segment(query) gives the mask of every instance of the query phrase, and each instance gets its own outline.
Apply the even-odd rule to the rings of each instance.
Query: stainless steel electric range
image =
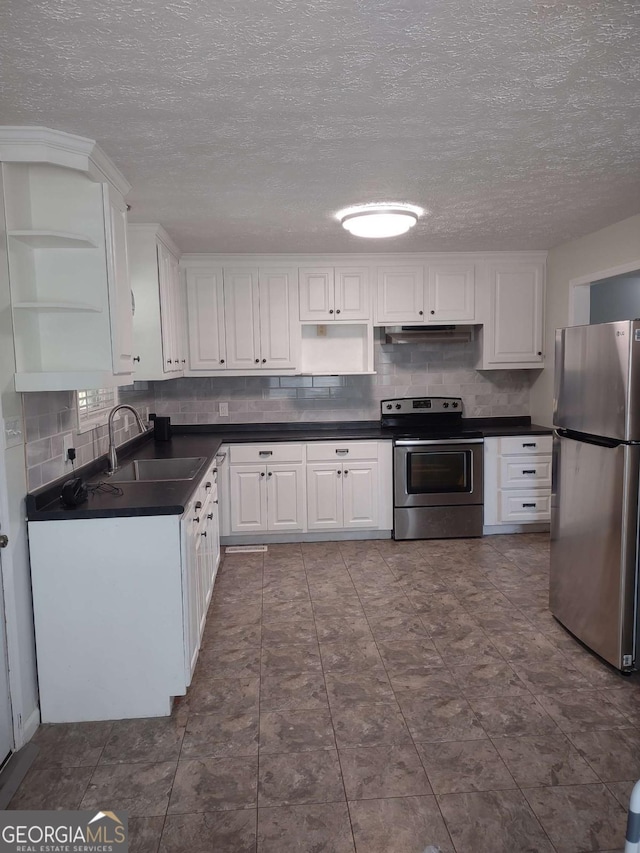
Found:
[[[422,397],[381,400],[381,427],[393,431],[394,497],[394,539],[456,538],[481,536],[483,528],[483,439],[481,432],[465,429],[462,399],[453,397]]]

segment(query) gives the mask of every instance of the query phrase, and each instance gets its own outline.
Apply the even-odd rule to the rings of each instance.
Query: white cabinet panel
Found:
[[[378,268],[376,311],[376,323],[392,325],[403,324],[419,324],[424,322],[425,301],[424,282],[424,266],[416,266],[382,267]]]
[[[189,369],[193,371],[210,371],[226,369],[226,339],[224,319],[224,294],[222,268],[188,268],[186,272],[188,345]]]
[[[361,462],[355,463],[345,462],[342,475],[343,497],[343,527],[348,528],[360,527],[369,528],[375,528],[379,526],[378,496],[378,462],[365,463]]]
[[[492,264],[489,271],[490,303],[490,321],[485,329],[486,340],[484,360],[491,364],[504,364],[516,366],[541,366],[543,361],[543,306],[544,268],[542,264],[515,262],[508,264]]]
[[[300,313],[300,321],[322,321],[333,319],[335,310],[334,271],[332,267],[323,267],[321,268],[300,268],[299,273]]]
[[[227,350],[227,365],[229,369],[253,370],[260,366],[260,307],[258,291],[258,269],[224,269],[224,307]]]
[[[300,305],[300,320],[321,322],[367,320],[370,316],[369,269],[364,267],[344,267],[301,267],[299,273]]]
[[[438,323],[471,322],[475,320],[475,269],[473,264],[441,264],[429,266],[429,311],[428,320]]]
[[[182,375],[186,360],[183,320],[182,288],[175,248],[164,230],[158,225],[128,225],[128,249],[131,283],[135,306],[133,321],[135,380],[162,380]]]
[[[371,317],[370,301],[369,268],[335,267],[335,299],[336,319],[344,321],[367,320]]]
[[[504,488],[551,488],[551,469],[552,461],[550,456],[539,454],[520,457],[510,457],[502,456],[500,466],[500,485]]]
[[[324,530],[341,528],[343,515],[342,502],[342,466],[338,464],[312,464],[307,466],[307,525],[309,530]]]
[[[267,469],[267,486],[268,530],[302,530],[304,525],[304,495],[303,464],[298,465],[269,465]]]
[[[295,315],[295,299],[294,276],[291,270],[259,270],[259,326],[258,333],[260,366],[269,369],[277,368],[290,369],[296,366],[296,349],[292,331]]]
[[[127,251],[127,210],[125,200],[114,190],[104,183],[105,220],[107,239],[106,247],[107,253],[107,265],[109,285],[109,307],[111,323],[111,336],[114,374],[131,374],[133,369],[133,325],[132,302]]]
[[[501,519],[504,523],[550,522],[550,505],[551,499],[550,494],[538,491],[514,490],[514,491],[501,491]]]
[[[266,476],[266,470],[264,466],[231,466],[230,473],[231,517],[231,530],[235,533],[263,531],[267,530],[267,500],[266,491],[263,487],[262,482]]]

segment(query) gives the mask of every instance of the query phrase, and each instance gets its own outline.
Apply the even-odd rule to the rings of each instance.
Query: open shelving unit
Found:
[[[301,327],[301,373],[309,375],[356,374],[373,374],[373,327],[369,321],[348,323],[343,322],[318,324],[303,323]]]
[[[130,186],[92,141],[43,128],[0,128],[0,154],[14,344],[16,363],[15,390],[66,390],[108,386],[130,381],[130,376],[117,368],[113,348],[114,335],[118,330],[116,311],[125,301],[124,293],[116,292],[113,268],[113,221],[108,217],[118,195],[121,199]],[[128,282],[125,294],[130,303]]]

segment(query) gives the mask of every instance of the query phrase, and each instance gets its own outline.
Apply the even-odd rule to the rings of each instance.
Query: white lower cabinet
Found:
[[[279,531],[301,531],[304,527],[304,519],[302,511],[304,504],[304,489],[303,444],[282,444],[276,445],[244,445],[232,447],[230,451],[230,524],[232,533]]]
[[[310,463],[307,467],[307,487],[308,501],[307,508],[308,530],[316,530],[366,528],[377,528],[379,523],[378,504],[378,461],[362,462],[352,462],[346,461],[342,463]]]
[[[43,724],[160,716],[170,714],[172,697],[186,693],[197,658],[204,624],[219,561],[217,498],[214,472],[210,469],[199,485],[183,516],[169,515],[41,521],[28,523],[41,717]]]
[[[550,522],[552,446],[551,435],[522,435],[496,438],[484,438],[485,458],[484,480],[485,484],[484,515],[485,532],[501,532],[489,529],[505,525],[520,525],[546,523]]]
[[[268,541],[280,532],[303,540],[306,533],[313,534],[356,531],[390,531],[392,526],[392,466],[391,443],[387,441],[352,441],[343,442],[309,442],[305,444],[283,442],[260,445],[232,445],[226,450],[230,463],[227,478],[220,483],[223,521],[221,535],[234,541]]]

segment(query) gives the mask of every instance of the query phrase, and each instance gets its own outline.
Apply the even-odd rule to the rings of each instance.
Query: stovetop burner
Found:
[[[482,433],[476,430],[466,429],[464,424],[462,399],[457,397],[420,397],[418,398],[400,398],[381,401],[381,426],[392,431],[395,439],[427,439],[475,438],[482,437]]]

